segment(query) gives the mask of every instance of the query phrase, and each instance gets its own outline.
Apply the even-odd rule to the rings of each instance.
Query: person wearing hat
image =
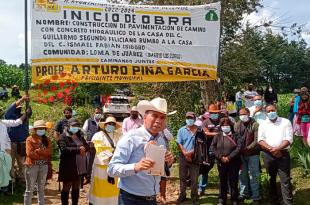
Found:
[[[198,203],[198,184],[199,168],[199,164],[193,163],[192,158],[193,160],[194,151],[195,135],[199,127],[194,124],[196,118],[195,113],[191,112],[187,112],[185,118],[186,116],[186,125],[182,127],[178,130],[177,139],[177,143],[181,151],[180,156],[179,168],[180,182],[180,194],[176,202],[181,203],[186,200],[186,191],[188,174],[189,174],[191,185],[190,184],[191,190],[191,197],[193,204]]]
[[[117,180],[108,176],[107,173],[107,167],[109,162],[113,155],[118,139],[115,130],[119,129],[121,126],[114,117],[109,117],[103,122],[99,122],[99,131],[92,137],[92,142],[96,150],[96,153],[91,176],[91,183],[89,191],[89,203],[95,205],[118,205],[118,197],[119,191],[117,187]]]
[[[300,96],[300,101],[298,105],[297,120],[297,122],[300,126],[301,133],[303,137],[304,143],[307,144],[307,138],[309,137],[310,125],[310,96],[307,88],[302,86]]]
[[[122,127],[122,133],[125,134],[127,132],[132,129],[136,129],[142,126],[143,125],[143,121],[140,117],[136,106],[133,106],[130,112],[130,117],[128,117],[123,120]]]
[[[72,189],[71,192],[72,205],[78,205],[79,194],[79,190],[81,183],[82,176],[85,176],[87,173],[87,163],[86,154],[89,149],[89,146],[84,138],[82,130],[81,131],[79,120],[72,118],[68,120],[68,127],[66,127],[64,133],[60,135],[60,138],[58,142],[58,146],[61,152],[60,156],[59,171],[58,181],[63,183],[61,194],[61,201],[62,205],[68,205],[69,193],[70,189]]]
[[[214,136],[218,134],[220,130],[219,123],[221,117],[220,112],[221,114],[221,111],[216,104],[210,104],[208,108],[209,116],[204,122],[202,126],[204,130],[207,137],[207,150],[210,150],[210,147]],[[209,153],[210,164],[208,165],[203,165],[206,167],[201,167],[201,176],[199,182],[199,187],[198,191],[199,195],[203,195],[207,186],[208,182],[208,175],[209,171],[213,168],[214,164],[214,160]]]
[[[24,205],[32,205],[32,197],[35,185],[37,184],[38,192],[38,204],[41,205],[45,204],[45,196],[44,191],[48,169],[48,161],[52,153],[52,146],[51,141],[47,138],[46,133],[47,128],[45,120],[39,120],[34,122],[33,129],[34,130],[33,134],[26,139],[26,149],[25,170],[26,188],[24,196]]]
[[[15,84],[12,88],[11,92],[11,96],[16,98],[17,99],[18,99],[22,96],[20,94],[19,87],[16,85]]]
[[[118,204],[127,205],[156,205],[156,194],[159,193],[159,185],[161,176],[156,176],[148,175],[145,171],[153,167],[155,162],[151,159],[145,157],[144,149],[147,143],[161,145],[165,145],[163,137],[160,132],[164,130],[166,126],[166,118],[169,113],[167,111],[167,101],[162,98],[156,98],[150,101],[142,100],[137,105],[137,110],[143,117],[144,123],[140,128],[131,130],[122,136],[117,145],[113,156],[108,167],[108,175],[111,177],[120,177],[118,187],[120,189],[119,200]],[[167,151],[165,157],[165,162],[167,162],[168,166],[172,164],[174,159],[170,151]]]

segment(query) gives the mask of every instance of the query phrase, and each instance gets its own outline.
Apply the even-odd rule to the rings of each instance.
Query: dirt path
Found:
[[[54,175],[53,173],[53,179],[49,181],[45,189],[45,199],[46,204],[60,205],[61,203],[60,199],[59,184],[57,181],[58,174],[57,176],[56,172]],[[178,196],[179,191],[178,184],[173,180],[169,180],[167,184],[167,200],[168,204],[175,204],[175,202]],[[87,205],[88,203],[87,194],[88,196],[89,185],[85,185],[80,191],[80,193],[79,204],[83,205]],[[36,204],[37,200],[36,198],[33,198],[33,204]]]

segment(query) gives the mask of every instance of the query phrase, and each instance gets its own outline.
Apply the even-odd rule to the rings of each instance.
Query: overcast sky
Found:
[[[2,4],[2,8],[0,14],[0,58],[10,64],[16,64],[18,65],[24,62],[24,5],[22,0],[9,0]],[[258,13],[249,15],[244,18],[248,20],[253,24],[260,25],[261,20],[270,19],[278,25],[290,25],[296,22],[301,25],[305,25],[305,32],[301,34],[310,46],[310,17],[309,12],[310,4],[310,0],[263,0],[262,3],[265,7]],[[29,59],[31,56],[30,51],[29,53]],[[30,24],[29,29],[30,31]],[[30,48],[30,41],[29,46]]]

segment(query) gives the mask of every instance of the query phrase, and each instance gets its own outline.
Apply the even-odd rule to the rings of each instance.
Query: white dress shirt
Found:
[[[0,151],[10,150],[11,148],[11,142],[9,136],[8,137],[7,127],[15,127],[23,123],[21,119],[16,119],[18,120],[0,120]]]
[[[290,142],[290,145],[293,141],[293,135],[292,126],[289,120],[284,118],[278,117],[276,121],[274,123],[268,119],[261,123],[258,130],[258,142],[259,142],[264,140],[268,145],[272,147],[276,147],[280,146],[283,141],[286,140]]]

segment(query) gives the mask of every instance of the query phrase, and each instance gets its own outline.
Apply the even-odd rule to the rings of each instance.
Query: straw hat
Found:
[[[109,123],[113,122],[111,123],[115,123],[115,129],[119,129],[121,127],[120,123],[117,122],[115,118],[116,117],[109,116],[111,117],[107,117],[105,121],[106,122],[99,122],[98,124],[100,128],[102,128],[106,125],[105,124]]]
[[[137,107],[138,106],[133,106],[130,111],[134,111],[138,112]]]
[[[210,104],[208,108],[208,112],[211,113],[218,113],[222,111],[220,110],[219,110],[217,105],[213,104]]]
[[[34,122],[33,129],[40,128],[45,128],[46,129],[47,128],[46,123],[44,120],[38,120]]]
[[[146,111],[154,111],[167,115],[171,115],[176,113],[176,111],[175,111],[168,113],[167,110],[167,102],[165,99],[158,97],[150,101],[144,100],[140,101],[137,105],[137,109],[140,114],[143,115],[144,115]]]

